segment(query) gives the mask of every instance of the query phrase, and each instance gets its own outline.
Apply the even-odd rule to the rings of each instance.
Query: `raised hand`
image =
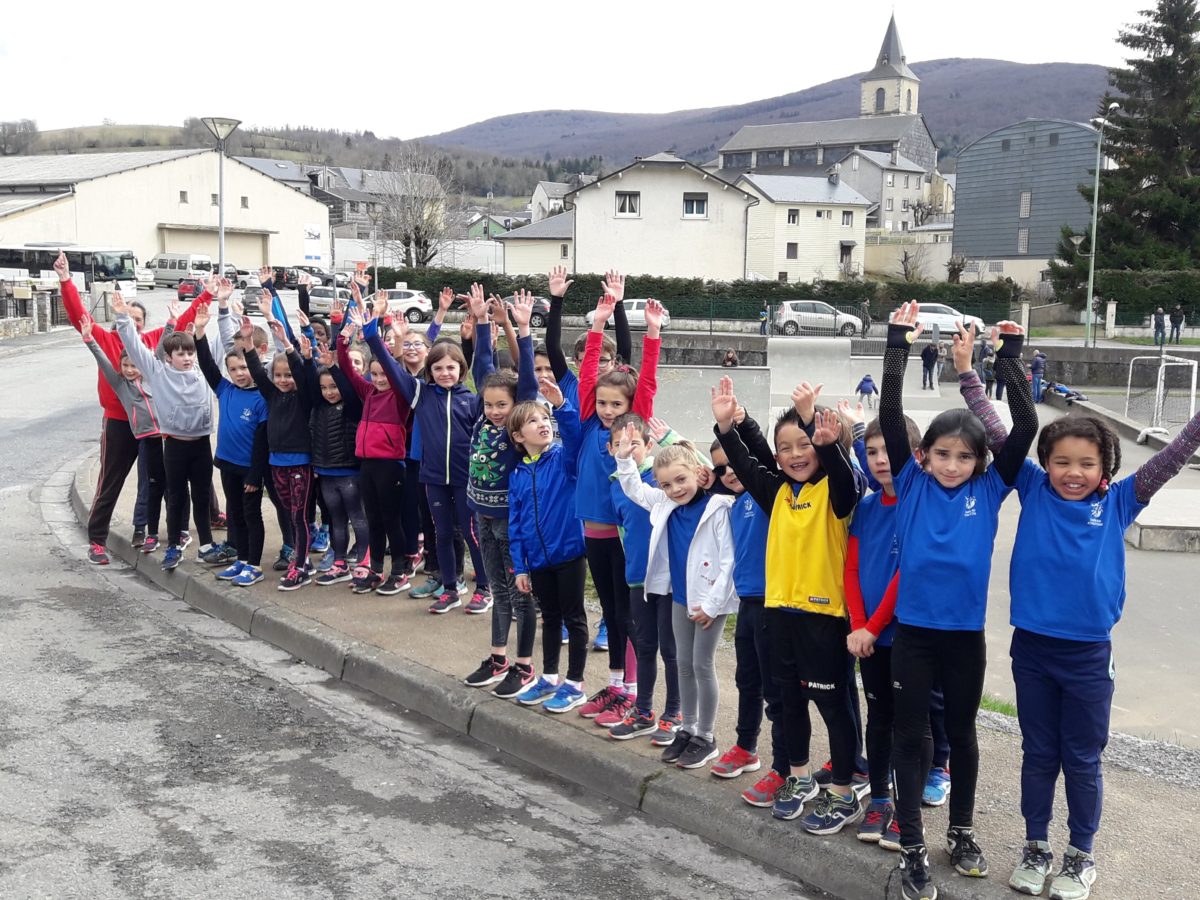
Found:
[[[842,399],[837,402],[837,409],[839,414],[848,421],[854,424],[863,424],[865,420],[864,406],[860,402],[853,406],[848,400]]]
[[[344,315],[344,304],[339,298],[335,298],[331,303],[331,317],[334,318]]]
[[[807,423],[813,421],[816,402],[824,384],[813,385],[807,382],[801,382],[793,391],[791,396],[794,406],[802,421]]]
[[[534,299],[533,295],[524,290],[519,290],[516,295],[515,303],[507,308],[511,311],[512,317],[519,329],[523,329],[522,333],[527,335],[533,311]],[[505,314],[505,308],[502,302],[499,307],[501,315]]]
[[[637,434],[637,428],[631,423],[620,430],[616,448],[615,457],[618,459],[629,459],[632,455],[633,441]]]
[[[839,417],[833,410],[824,409],[816,412],[813,422],[813,427],[812,443],[816,446],[826,446],[834,444],[840,439],[842,426]]]
[[[615,270],[609,270],[606,274],[603,282],[605,293],[613,296],[616,302],[619,303],[624,299],[625,285],[625,277]]]
[[[485,321],[488,317],[487,303],[483,287],[478,283],[472,283],[467,298],[469,311],[472,317],[479,321]]]
[[[568,280],[566,267],[558,266],[552,269],[548,275],[549,283],[549,291],[552,297],[563,298],[573,283],[573,280]]]
[[[297,314],[299,323],[301,327],[308,327],[310,323],[309,317],[305,314],[303,310],[298,310]]]
[[[265,288],[269,288],[273,281],[274,271],[272,267],[268,266],[263,266],[258,270],[260,285]]]
[[[242,338],[248,340],[252,340],[254,326],[251,320],[248,316],[242,316],[239,332]]]
[[[564,402],[564,397],[560,388],[556,382],[550,377],[543,376],[538,379],[539,387],[539,393],[556,409],[560,408]]]
[[[377,291],[375,300],[373,304],[373,309],[372,316],[381,320],[386,319],[389,308],[389,302],[387,296]]]
[[[475,321],[473,317],[467,317],[461,322],[459,331],[461,340],[473,340],[475,332]]]
[[[197,334],[203,335],[205,329],[211,319],[210,305],[206,303],[197,306],[195,310],[194,317],[195,329]]]
[[[903,304],[891,316],[889,323],[906,327],[910,329],[908,337],[909,344],[913,344],[923,331],[923,324],[918,321],[919,307],[917,301],[911,300]]]
[[[84,343],[90,343],[92,340],[92,335],[95,322],[90,316],[85,313],[80,320],[80,333]]]
[[[116,291],[111,296],[111,307],[113,312],[118,315],[129,314],[130,307],[124,300],[120,292]]]
[[[229,313],[235,317],[242,317],[244,310],[244,306],[241,301],[231,300],[229,303]]]
[[[649,430],[651,437],[655,442],[661,442],[670,431],[670,425],[664,420],[657,417],[651,417],[647,422],[647,426]]]
[[[364,271],[356,271],[351,281],[352,289],[353,291],[353,286],[357,286],[364,290],[370,286],[370,275]]]
[[[443,314],[449,311],[453,305],[456,295],[452,288],[446,286],[440,291],[438,301],[439,305],[439,309]]]
[[[283,324],[276,319],[272,319],[268,321],[272,332],[276,338],[286,349],[290,349],[291,346],[288,340],[286,331]]]
[[[327,344],[322,343],[318,345],[317,358],[319,364],[327,368],[334,366],[336,363],[336,358],[334,353]]]
[[[53,264],[54,269],[61,283],[70,280],[69,264],[64,252],[61,249]]]
[[[707,490],[716,482],[716,477],[713,469],[707,466],[701,466],[698,475],[698,483],[701,489]]]
[[[228,302],[234,291],[234,285],[228,278],[222,277],[218,280],[217,290],[214,295],[223,307]]]
[[[300,354],[306,359],[312,359],[312,344],[305,335],[301,333],[296,337],[298,338]]]
[[[612,316],[615,309],[615,299],[610,295],[606,293],[598,300],[591,330],[596,331],[603,331],[608,319]]]
[[[363,305],[363,299],[357,274],[350,282],[350,290],[353,301],[357,305]],[[335,292],[334,307],[338,306],[340,303],[336,296],[336,290]]]
[[[216,274],[212,274],[203,281],[204,290],[211,296],[216,296],[220,283],[220,277]]]
[[[175,322],[182,313],[183,310],[181,305],[178,300],[171,300],[168,305],[168,320],[171,322]]]
[[[728,432],[732,426],[738,408],[738,404],[734,391],[732,379],[727,376],[723,376],[716,387],[712,389],[712,398],[711,403],[714,419],[722,433]]]
[[[974,322],[968,327],[964,327],[961,321],[956,322],[957,332],[953,337],[951,353],[956,372],[962,374],[971,370],[976,331]],[[996,329],[993,329],[993,342],[997,339]]]
[[[646,300],[645,315],[645,319],[648,337],[657,338],[659,335],[664,317],[665,309],[660,302],[652,298]]]

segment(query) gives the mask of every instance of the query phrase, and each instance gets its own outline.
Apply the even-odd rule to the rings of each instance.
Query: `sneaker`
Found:
[[[894,807],[890,800],[872,800],[866,809],[862,823],[858,827],[856,835],[859,841],[871,843],[878,843],[887,832],[895,818]]]
[[[88,557],[90,563],[97,565],[109,565],[110,559],[103,544],[92,543],[89,548]]]
[[[531,666],[518,663],[511,665],[502,681],[492,692],[497,698],[508,699],[516,698],[535,682],[535,677]]]
[[[493,605],[493,598],[491,592],[486,588],[476,590],[464,608],[464,612],[471,614],[480,615],[485,613],[491,609]]]
[[[157,535],[148,535],[141,547],[141,552],[145,554],[151,554],[157,551],[161,545]]]
[[[439,579],[426,575],[425,579],[422,584],[413,587],[410,592],[410,596],[414,599],[424,599],[442,594],[442,586]]]
[[[922,798],[922,804],[926,806],[937,807],[945,804],[951,789],[951,781],[949,773],[945,768],[932,767],[928,775]]]
[[[410,585],[408,576],[402,573],[393,573],[379,583],[375,590],[377,594],[385,596],[392,596],[409,589]]]
[[[410,576],[422,571],[424,567],[424,559],[421,553],[406,556],[406,570]]]
[[[631,709],[623,720],[610,728],[609,735],[615,740],[628,740],[646,734],[652,734],[657,730],[658,724],[652,712],[648,714],[641,713],[635,709]]]
[[[461,596],[468,594],[470,591],[466,580],[461,579],[456,582],[456,593]]]
[[[544,704],[545,711],[552,713],[564,713],[580,706],[586,701],[586,695],[581,688],[576,688],[564,681],[558,687],[553,697],[549,698]]]
[[[608,635],[606,623],[602,618],[598,626],[597,634],[593,642],[592,646],[595,651],[607,651],[609,647]]]
[[[1092,854],[1083,852],[1069,846],[1064,853],[1062,867],[1057,875],[1051,880],[1048,897],[1052,900],[1086,900],[1090,895],[1090,888],[1095,882],[1098,874]]]
[[[870,781],[868,772],[856,770],[852,775],[851,788],[860,800],[870,793]],[[814,773],[814,778],[821,789],[828,790],[832,785],[832,761],[827,761],[821,769]]]
[[[904,900],[937,900],[938,892],[930,877],[928,855],[924,845],[902,848],[899,869],[901,876],[901,893]]]
[[[317,564],[316,571],[322,573],[330,571],[337,561],[331,546],[325,553]]]
[[[210,530],[227,530],[227,515],[224,513],[218,512],[216,516],[211,519],[210,524]]]
[[[663,763],[672,764],[676,763],[691,742],[692,735],[680,728],[675,734],[670,744],[665,748],[660,757],[660,759]]]
[[[951,862],[960,874],[973,877],[985,877],[988,873],[988,865],[985,857],[975,840],[973,829],[968,827],[952,827],[947,831],[946,846]]]
[[[799,817],[803,810],[804,803],[816,797],[820,789],[812,776],[801,777],[789,775],[774,795],[772,807],[772,816],[779,819],[790,820]]]
[[[360,577],[353,579],[352,587],[352,591],[357,594],[364,594],[373,592],[383,581],[383,576],[368,569],[366,574]]]
[[[214,574],[218,580],[231,581],[242,572],[246,564],[240,561],[236,561],[226,568]]]
[[[1028,841],[1022,851],[1022,858],[1010,877],[1008,886],[1021,893],[1036,896],[1041,895],[1049,876],[1054,857],[1047,841]]]
[[[587,700],[580,709],[580,715],[584,718],[594,719],[610,707],[621,693],[616,687],[606,686]]]
[[[206,549],[200,551],[198,555],[199,560],[208,565],[227,565],[237,561],[237,551],[224,543],[214,543]]]
[[[494,657],[490,655],[482,661],[479,667],[464,679],[464,684],[474,687],[482,687],[500,682],[510,670],[510,665],[507,660],[498,663]]]
[[[181,551],[186,550],[188,546],[192,543],[192,538],[191,533],[185,530],[180,533],[180,541],[179,546]]]
[[[846,797],[831,791],[824,791],[810,813],[803,818],[801,825],[808,833],[816,835],[828,835],[838,833],[847,825],[857,822],[863,815],[862,807],[857,796],[853,791]]]
[[[714,740],[707,739],[695,734],[691,739],[675,764],[678,768],[689,769],[694,769],[702,767],[719,755],[719,750]]]
[[[298,589],[311,583],[312,579],[311,575],[307,567],[293,567],[288,572],[280,581],[278,585],[278,590],[283,591],[290,591]]]
[[[262,581],[264,577],[262,569],[259,567],[246,564],[239,575],[232,579],[232,584],[241,587],[248,587]]]
[[[659,718],[657,728],[651,737],[651,743],[656,746],[669,746],[673,741],[676,733],[681,726],[682,718],[679,713],[671,715],[664,715]]]
[[[567,628],[565,624],[562,625],[561,642],[563,645],[567,645],[569,642],[569,633]]]
[[[449,610],[462,606],[461,600],[456,592],[447,591],[440,594],[438,598],[428,608],[429,612],[435,614],[446,614]]]
[[[635,705],[636,697],[624,691],[618,691],[616,699],[612,702],[608,708],[595,717],[593,721],[598,727],[611,728],[623,722]]]
[[[291,566],[291,558],[294,550],[288,545],[284,544],[280,549],[278,557],[272,565],[273,571],[287,571]]]
[[[318,528],[311,525],[309,530],[310,536],[310,553],[325,553],[329,548],[329,532],[326,526]]]
[[[772,807],[775,793],[783,786],[785,779],[777,772],[771,769],[752,786],[744,790],[741,794],[742,799],[750,805],[761,808],[767,808]]]
[[[517,703],[528,706],[535,706],[543,703],[555,695],[558,689],[558,685],[552,683],[544,677],[539,677],[534,683],[519,694],[516,698]]]
[[[731,779],[747,772],[757,772],[761,767],[761,762],[756,754],[748,751],[735,744],[711,767],[711,773],[719,778]]]
[[[900,830],[898,822],[893,815],[893,817],[887,829],[880,837],[877,845],[882,849],[897,853],[901,850],[900,837]]]
[[[182,559],[182,549],[178,546],[173,545],[167,548],[161,565],[162,571],[171,571],[178,567]]]
[[[139,548],[145,543],[146,532],[143,527],[135,527],[131,540],[131,546],[134,548]]]
[[[337,561],[329,569],[317,575],[315,579],[315,583],[320,586],[327,586],[351,580],[351,571],[345,561]]]

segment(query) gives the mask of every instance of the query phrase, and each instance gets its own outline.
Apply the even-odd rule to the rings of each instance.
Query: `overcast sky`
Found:
[[[894,9],[908,62],[953,57],[996,58],[1029,63],[1057,61],[1121,65],[1124,51],[1115,41],[1118,31],[1154,0],[1006,0],[1002,3],[862,0],[850,6],[763,0],[748,4],[719,4],[715,15],[705,15],[701,4],[622,2],[575,4],[537,0],[379,3],[262,2],[215,0],[191,4],[66,0],[43,3],[6,2],[0,34],[0,119],[34,118],[42,129],[98,124],[105,118],[128,124],[180,124],[186,116],[227,115],[254,125],[302,124],[409,138],[432,134],[508,113],[567,108],[631,112],[657,112],[740,103],[788,93],[869,69]]]

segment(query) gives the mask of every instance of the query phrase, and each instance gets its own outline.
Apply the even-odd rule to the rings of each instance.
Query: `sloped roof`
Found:
[[[187,149],[81,154],[0,157],[0,186],[68,185],[148,166],[167,162],[196,154],[216,152],[210,149]]]
[[[739,177],[738,184],[746,182],[755,188],[769,200],[776,203],[825,203],[869,207],[872,202],[848,185],[841,181],[834,182],[826,177],[796,176],[781,176],[746,174]]]
[[[568,240],[573,238],[574,232],[574,208],[567,211],[528,225],[515,229],[494,237],[497,241],[518,240]]]
[[[744,125],[721,149],[721,153],[771,148],[809,147],[819,144],[850,144],[898,141],[922,118],[918,115],[892,115],[767,125]]]
[[[889,22],[874,69],[862,76],[862,80],[867,80],[872,78],[901,76],[919,81],[918,77],[907,65],[905,55],[899,38],[894,13]]]
[[[924,174],[925,170],[918,164],[898,155],[895,163],[891,162],[890,154],[874,151],[870,151],[859,149],[850,153],[840,161],[843,161],[856,153],[872,162],[881,168],[896,171],[904,171]]]
[[[288,160],[279,160],[268,158],[244,157],[234,157],[240,162],[251,167],[264,174],[276,179],[291,182],[309,182],[304,164]]]
[[[0,197],[0,218],[23,211],[28,209],[72,196],[69,192],[55,194],[31,193],[19,193],[8,196]]]
[[[549,199],[562,199],[571,188],[570,184],[550,181],[541,181],[537,184],[543,191]]]
[[[654,166],[668,166],[691,170],[697,175],[704,179],[711,179],[719,185],[735,186],[733,181],[722,178],[717,174],[702,168],[669,152],[664,152],[636,160],[623,168],[610,173],[588,184],[570,190],[565,196],[564,201],[574,203],[569,198],[587,188],[601,183],[636,167],[644,167],[648,164]],[[752,202],[757,202],[756,198],[746,195]]]

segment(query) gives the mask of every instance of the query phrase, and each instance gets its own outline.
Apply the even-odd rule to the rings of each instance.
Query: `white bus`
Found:
[[[0,245],[0,278],[23,278],[54,277],[53,266],[60,251],[66,254],[71,274],[83,276],[86,290],[90,292],[94,283],[118,282],[118,290],[130,296],[136,294],[136,258],[132,250],[57,242],[41,242],[21,244]]]

